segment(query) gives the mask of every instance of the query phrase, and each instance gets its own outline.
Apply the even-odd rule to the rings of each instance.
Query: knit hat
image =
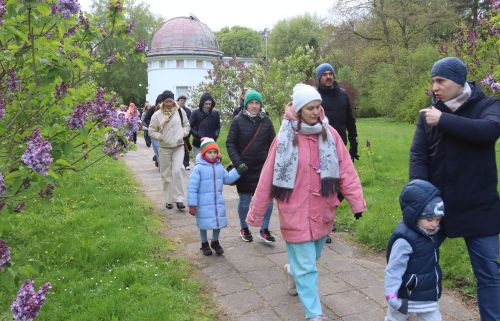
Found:
[[[442,199],[440,196],[436,196],[428,202],[424,208],[422,213],[419,216],[419,218],[428,218],[438,216],[443,217],[444,215],[444,204]]]
[[[158,105],[164,101],[164,97],[163,94],[159,94],[161,95],[158,95],[156,101],[155,100],[155,105]]]
[[[458,58],[454,57],[447,57],[439,60],[434,63],[431,72],[431,77],[439,76],[450,80],[460,85],[464,85],[466,81],[467,75],[467,68],[463,61]]]
[[[173,100],[174,100],[174,96],[173,92],[169,91],[170,90],[166,90],[162,93],[163,97],[163,100],[165,100],[169,98]]]
[[[208,137],[204,137],[202,138],[201,139],[200,149],[201,151],[201,155],[205,155],[207,151],[214,149],[218,151],[218,153],[220,153],[220,149],[219,147],[213,138]]]
[[[323,73],[327,71],[333,71],[331,72],[335,73],[335,68],[329,64],[327,63],[322,63],[324,64],[320,64],[316,69],[317,80],[319,81]]]
[[[321,102],[322,100],[321,96],[315,88],[309,85],[299,83],[294,86],[293,91],[292,99],[294,108],[296,113],[297,113],[307,104],[312,101],[317,100]]]
[[[262,109],[263,105],[263,99],[261,94],[255,90],[252,89],[246,93],[244,101],[244,107],[246,110],[247,106],[247,105],[250,101],[254,100],[259,102],[261,106]]]

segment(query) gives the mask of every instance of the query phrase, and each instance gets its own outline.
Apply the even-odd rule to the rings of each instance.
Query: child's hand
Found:
[[[390,299],[389,298],[388,303],[393,309],[398,311],[402,313],[403,314],[407,314],[408,312],[408,301],[406,300],[404,300],[394,297]]]
[[[197,208],[196,206],[193,206],[189,207],[189,214],[193,216],[195,216],[197,212]]]

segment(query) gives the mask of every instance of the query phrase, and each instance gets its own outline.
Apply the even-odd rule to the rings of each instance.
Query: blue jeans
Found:
[[[496,321],[500,320],[500,284],[499,255],[499,235],[493,235],[495,236],[475,237],[464,238],[466,243],[471,263],[477,283],[477,295],[481,321]]]
[[[207,230],[201,229],[200,230],[200,236],[201,242],[205,243],[208,242]],[[213,229],[212,232],[212,240],[214,240],[214,241],[219,239],[220,229]]]
[[[327,237],[324,237],[319,240],[300,243],[292,243],[286,242],[286,246],[288,257],[288,262],[290,266],[290,273],[294,278],[298,295],[305,309],[307,319],[320,315],[322,315],[322,311],[320,297],[318,289],[318,271],[316,263],[319,259]]]
[[[159,148],[159,144],[157,140],[153,139],[151,139],[151,144],[153,148],[154,153],[156,157],[156,159],[159,165],[160,161],[159,152],[158,153]]]
[[[249,210],[249,206],[253,195],[252,193],[239,193],[238,212],[240,223],[241,229],[248,228],[248,226],[246,222],[246,218]],[[273,202],[271,201],[265,214],[262,226],[261,225],[261,230],[268,229],[269,223],[273,208]]]

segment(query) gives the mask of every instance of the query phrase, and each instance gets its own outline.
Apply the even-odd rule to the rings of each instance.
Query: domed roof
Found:
[[[152,40],[151,47],[147,56],[188,54],[193,55],[201,55],[222,56],[223,53],[219,50],[219,45],[215,36],[208,26],[199,21],[194,15],[189,17],[178,17],[167,20],[155,34]]]

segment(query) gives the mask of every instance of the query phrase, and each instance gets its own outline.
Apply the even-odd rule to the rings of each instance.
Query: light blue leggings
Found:
[[[201,229],[200,230],[200,238],[202,243],[208,242],[207,230]],[[220,229],[213,229],[212,232],[212,240],[214,240],[214,241],[219,239]]]
[[[318,271],[316,263],[319,259],[326,240],[326,236],[319,240],[301,243],[286,243],[286,245],[288,256],[288,262],[290,266],[290,272],[295,281],[298,295],[305,309],[307,319],[320,315],[322,315],[322,311],[319,292],[318,291]]]

